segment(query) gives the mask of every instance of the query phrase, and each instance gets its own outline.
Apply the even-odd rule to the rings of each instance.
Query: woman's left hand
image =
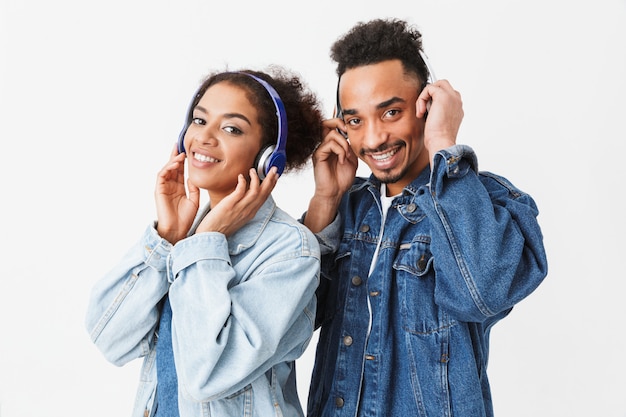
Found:
[[[210,232],[219,232],[228,237],[238,230],[255,216],[260,207],[262,206],[270,195],[276,184],[279,176],[275,167],[272,167],[265,179],[261,182],[254,168],[250,169],[250,184],[248,185],[246,180],[241,173],[238,178],[238,183],[235,190],[214,206],[204,218],[198,227],[195,233]]]

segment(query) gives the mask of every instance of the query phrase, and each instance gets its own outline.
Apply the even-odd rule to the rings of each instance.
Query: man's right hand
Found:
[[[324,121],[323,126],[325,138],[313,154],[312,158],[314,169],[315,193],[310,201],[304,224],[314,233],[320,231],[333,221],[342,197],[353,183],[358,165],[358,158],[352,150],[348,141],[336,129],[345,130],[345,125],[342,119],[335,118]]]

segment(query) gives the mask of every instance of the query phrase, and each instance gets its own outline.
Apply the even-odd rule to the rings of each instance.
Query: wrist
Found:
[[[160,226],[158,222],[155,222],[155,228],[157,232],[157,233],[160,237],[168,242],[173,245],[183,238],[178,236],[180,235],[174,231],[175,230],[165,228]]]
[[[320,232],[334,220],[341,200],[341,196],[323,197],[325,196],[314,196],[310,201],[306,215],[304,219],[304,225],[314,233]]]

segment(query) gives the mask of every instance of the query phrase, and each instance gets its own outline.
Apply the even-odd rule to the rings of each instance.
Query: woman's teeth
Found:
[[[195,159],[201,162],[218,162],[220,161],[216,159],[209,156],[204,155],[196,153],[194,155],[194,159]]]

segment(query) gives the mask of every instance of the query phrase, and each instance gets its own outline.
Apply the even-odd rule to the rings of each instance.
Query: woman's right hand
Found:
[[[174,244],[185,237],[190,229],[199,207],[200,189],[187,181],[188,193],[185,184],[185,175],[184,170],[186,153],[179,153],[176,144],[172,150],[169,161],[158,174],[155,192],[155,196],[157,215],[157,231],[161,237]]]

